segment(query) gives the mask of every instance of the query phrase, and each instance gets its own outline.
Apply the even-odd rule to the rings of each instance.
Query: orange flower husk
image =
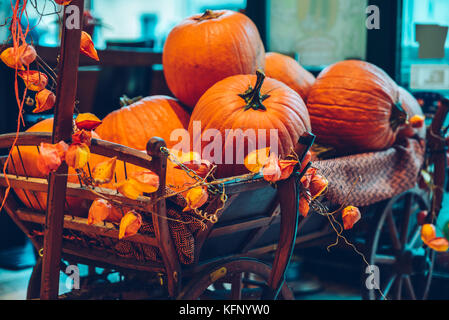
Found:
[[[94,46],[92,39],[90,35],[84,31],[82,31],[80,47],[80,51],[87,56],[97,61],[99,61],[99,59],[98,54]]]
[[[105,184],[111,182],[114,176],[116,165],[116,163],[117,157],[114,157],[107,160],[97,164],[92,170],[92,176],[94,183],[94,184],[98,185]]]
[[[55,0],[56,3],[60,5],[67,5],[71,3],[73,1],[71,0]]]
[[[271,153],[269,157],[267,162],[265,164],[262,169],[262,173],[264,180],[268,181],[269,182],[276,182],[280,180],[281,176],[281,170],[279,164],[279,160],[275,153]]]
[[[208,193],[206,188],[201,186],[200,186],[193,188],[188,191],[185,198],[186,198],[187,206],[183,209],[183,213],[184,212],[196,209],[200,207],[206,203],[208,199]]]
[[[66,160],[67,165],[75,169],[80,169],[84,167],[88,162],[90,157],[90,151],[89,147],[85,144],[73,144],[69,146],[69,148],[66,153],[65,162]]]
[[[68,145],[62,141],[56,144],[41,143],[39,147],[39,155],[37,163],[37,167],[44,175],[48,175],[49,173],[57,170],[61,164],[65,157],[65,154],[68,149]]]
[[[312,159],[312,155],[311,151],[308,151],[305,156],[304,159],[301,164],[300,172],[302,172],[308,164]]]
[[[318,197],[327,189],[328,185],[328,180],[324,177],[320,175],[316,174],[311,178],[309,185],[309,189],[312,196],[312,199],[316,199]]]
[[[47,111],[51,109],[52,109],[56,101],[56,97],[53,92],[50,91],[50,90],[44,89],[37,93],[35,97],[36,103],[36,108],[31,112],[36,113]]]
[[[37,71],[31,70],[29,71],[20,71],[18,74],[23,80],[27,89],[31,90],[32,91],[39,91],[44,90],[48,83],[48,78],[44,73]]]
[[[33,62],[36,60],[37,55],[36,51],[33,46],[30,45],[25,43],[26,44],[22,44],[19,48],[19,57],[20,61],[23,65],[28,66]]]
[[[357,223],[361,218],[361,214],[358,208],[353,206],[349,206],[345,208],[344,207],[342,214],[342,218],[345,230],[352,229],[356,222]]]
[[[97,199],[95,200],[94,200],[89,210],[87,223],[90,225],[100,223],[106,220],[107,218],[110,214],[112,210],[112,206],[107,200],[103,199]]]
[[[413,115],[415,116],[411,117],[409,121],[412,128],[416,128],[418,129],[423,127],[425,123],[425,117],[421,115]]]
[[[184,152],[181,150],[170,150],[170,151],[176,158],[178,162],[190,169],[194,171],[196,171],[200,168],[201,164],[201,158],[199,153],[192,151],[188,152]],[[178,169],[182,169],[181,166],[177,165],[173,168]]]
[[[144,171],[140,171],[132,174],[131,178],[129,179],[133,181],[135,188],[143,193],[152,193],[157,191],[159,187],[159,176],[152,171],[150,170],[146,170]]]
[[[444,252],[448,251],[449,247],[449,243],[448,240],[442,237],[436,237],[427,242],[426,245],[433,250],[439,252]]]
[[[109,215],[106,219],[106,221],[114,223],[120,223],[120,222],[123,217],[123,213],[119,209],[114,206],[113,205]]]
[[[104,221],[119,223],[123,216],[121,212],[115,207],[110,203],[107,200],[99,198],[99,199],[94,200],[89,210],[88,217],[88,225],[100,223]]]
[[[307,216],[310,209],[310,204],[309,197],[307,196],[301,196],[299,200],[299,207],[298,209],[300,214],[304,217],[306,217]]]
[[[15,53],[14,47],[12,47],[5,49],[0,55],[0,59],[9,67],[15,69],[21,70],[25,70],[25,69],[19,58]]]
[[[316,174],[317,169],[315,168],[309,168],[302,178],[301,177],[301,182],[305,188],[309,188],[310,186],[310,184],[313,178]]]
[[[18,51],[13,47],[8,48],[3,51],[0,55],[0,59],[9,67],[15,69],[21,70],[25,70],[25,66],[29,66],[36,58],[37,54],[33,46],[29,45],[25,43],[18,47]]]
[[[294,169],[298,162],[297,160],[280,160],[279,162],[279,166],[281,171],[281,175],[280,180],[284,180],[289,178],[293,172]]]
[[[143,192],[140,190],[138,185],[134,179],[128,179],[121,182],[116,185],[117,190],[124,196],[130,199],[134,200],[138,199],[138,197],[143,195]]]
[[[263,167],[268,161],[270,153],[270,147],[266,148],[255,150],[251,152],[245,157],[244,162],[245,167],[251,172],[254,173],[259,173],[262,169]]]
[[[202,178],[205,178],[212,169],[213,168],[213,164],[210,161],[206,160],[201,160],[199,168],[196,170],[195,170],[198,175]]]
[[[427,245],[430,241],[436,238],[436,230],[434,225],[430,224],[424,224],[421,229],[421,238],[423,242]]]
[[[131,236],[137,234],[137,233],[140,228],[142,224],[142,216],[134,211],[130,211],[124,215],[120,222],[119,229],[119,239],[120,239]]]
[[[95,129],[103,122],[97,117],[91,113],[81,113],[76,117],[75,121],[77,128],[81,130],[86,130],[90,131]]]
[[[92,145],[91,144],[92,135],[92,131],[81,129],[83,130],[78,130],[77,132],[72,135],[72,143],[75,144],[85,144],[88,146]]]

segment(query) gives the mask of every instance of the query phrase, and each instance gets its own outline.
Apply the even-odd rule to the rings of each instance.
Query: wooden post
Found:
[[[74,107],[76,95],[78,66],[79,62],[82,19],[84,7],[84,0],[73,0],[70,5],[79,7],[80,29],[67,29],[65,23],[68,17],[67,13],[64,13],[60,55],[59,60],[55,110],[52,138],[52,142],[56,143],[62,140],[68,141],[71,139]],[[50,174],[49,181],[47,210],[44,234],[43,258],[40,299],[57,299],[59,288],[60,264],[61,256],[64,209],[67,181],[67,176],[68,170],[67,166],[64,162],[55,173]]]
[[[279,183],[279,189],[278,194],[281,210],[281,221],[279,241],[276,251],[271,273],[268,282],[268,287],[263,291],[262,300],[272,300],[277,299],[278,295],[285,280],[284,277],[292,256],[296,239],[297,230],[299,219],[299,199],[301,195],[299,192],[298,187],[300,180],[305,172],[294,172],[290,178]],[[314,144],[315,136],[311,133],[307,133],[299,139],[299,145],[302,150],[297,167],[299,168],[311,146]]]

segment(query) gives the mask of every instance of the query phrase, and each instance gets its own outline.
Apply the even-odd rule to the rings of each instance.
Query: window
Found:
[[[194,14],[203,12],[207,9],[226,9],[237,10],[246,8],[246,0],[167,0],[159,1],[137,0],[130,1],[126,0],[92,0],[92,11],[93,15],[101,19],[103,25],[96,34],[99,48],[109,42],[129,42],[150,41],[155,49],[161,49],[164,41],[170,30],[183,19]]]
[[[401,84],[415,91],[436,91],[446,94],[449,92],[449,37],[447,36],[449,27],[449,1],[445,0],[404,0],[403,9],[402,42],[401,77]]]
[[[238,10],[246,8],[246,0],[161,0],[157,1],[141,0],[91,0],[85,2],[94,18],[98,19],[100,25],[95,28],[93,40],[97,48],[105,48],[108,43],[121,43],[136,46],[149,46],[160,50],[166,37],[171,29],[183,19],[194,14],[203,12],[207,9],[223,9]],[[59,15],[62,10],[60,6],[55,6],[53,1],[45,0],[28,1],[28,17],[31,27],[36,26],[31,33],[34,43],[46,46],[55,46],[59,44]],[[9,1],[0,1],[0,17],[10,15],[10,6]],[[38,13],[44,13],[43,17]]]
[[[307,67],[320,68],[344,59],[353,58],[364,59],[366,55],[366,44],[367,32],[365,27],[367,0],[277,0],[271,1],[270,14],[270,36],[269,46],[270,50],[289,54],[298,54],[300,63]]]

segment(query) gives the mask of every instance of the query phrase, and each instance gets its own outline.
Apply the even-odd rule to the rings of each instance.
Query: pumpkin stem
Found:
[[[215,19],[223,15],[223,12],[214,12],[213,10],[207,9],[206,9],[203,15],[194,19],[198,21],[198,22],[202,22],[200,21]]]
[[[251,108],[255,110],[266,110],[266,107],[261,103],[270,96],[266,94],[261,96],[261,90],[263,83],[265,79],[265,74],[260,70],[256,71],[257,78],[256,83],[254,89],[250,85],[248,89],[245,93],[238,95],[244,99],[247,104],[244,109],[245,111]]]
[[[390,118],[390,124],[394,132],[398,129],[398,128],[406,123],[408,119],[408,115],[404,109],[403,108],[401,102],[398,102],[394,104],[392,108],[392,112]]]
[[[141,96],[133,98],[129,98],[127,95],[123,95],[120,99],[120,105],[121,107],[125,107],[130,105],[144,98]]]

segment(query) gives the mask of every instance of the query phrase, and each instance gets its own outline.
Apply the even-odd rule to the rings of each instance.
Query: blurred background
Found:
[[[124,95],[131,97],[170,93],[165,83],[161,62],[161,54],[165,39],[172,28],[184,18],[209,9],[228,9],[244,12],[254,21],[258,28],[267,51],[275,51],[295,57],[304,67],[316,75],[329,64],[346,59],[361,59],[375,64],[385,70],[395,81],[422,99],[425,112],[432,112],[439,94],[449,95],[449,40],[447,36],[449,21],[449,0],[441,0],[163,0],[86,0],[86,11],[83,29],[90,33],[102,59],[99,65],[88,59],[81,59],[79,71],[78,108],[81,112],[92,112],[101,118],[110,112],[120,107],[119,98]],[[361,258],[353,253],[348,257],[340,253],[328,254],[323,247],[320,251],[314,250],[306,261],[313,262],[308,269],[316,271],[309,279],[326,279],[326,286],[318,282],[309,283],[310,292],[326,292],[321,295],[306,295],[303,297],[334,297],[359,298],[358,292],[348,279],[359,281],[359,277],[350,276],[351,269],[341,267],[341,258],[359,265]],[[28,1],[28,21],[33,28],[29,40],[33,42],[42,58],[56,68],[60,28],[59,21],[61,7],[48,0]],[[34,262],[34,255],[30,253],[31,247],[25,237],[3,212],[0,216],[0,268],[5,269],[0,275],[0,282],[8,280],[14,288],[17,283],[7,270],[21,270],[25,285],[30,267]],[[13,132],[16,128],[17,110],[13,91],[12,70],[0,64],[0,133]],[[376,11],[366,11],[372,5],[379,9],[379,28],[367,28],[367,21]],[[0,0],[0,21],[4,21],[11,13],[11,0]],[[25,107],[26,127],[48,115],[33,115],[30,107]],[[0,27],[0,40],[3,44],[8,38],[8,27]],[[8,285],[1,285],[0,297],[3,290],[9,291]],[[333,265],[340,271],[336,273],[327,268]],[[448,213],[449,209],[447,205],[443,208],[443,215]],[[349,278],[340,277],[347,269]],[[301,272],[308,272],[302,263]],[[345,279],[341,284],[338,278]],[[446,277],[442,271],[441,278]],[[310,254],[305,250],[304,255]]]

